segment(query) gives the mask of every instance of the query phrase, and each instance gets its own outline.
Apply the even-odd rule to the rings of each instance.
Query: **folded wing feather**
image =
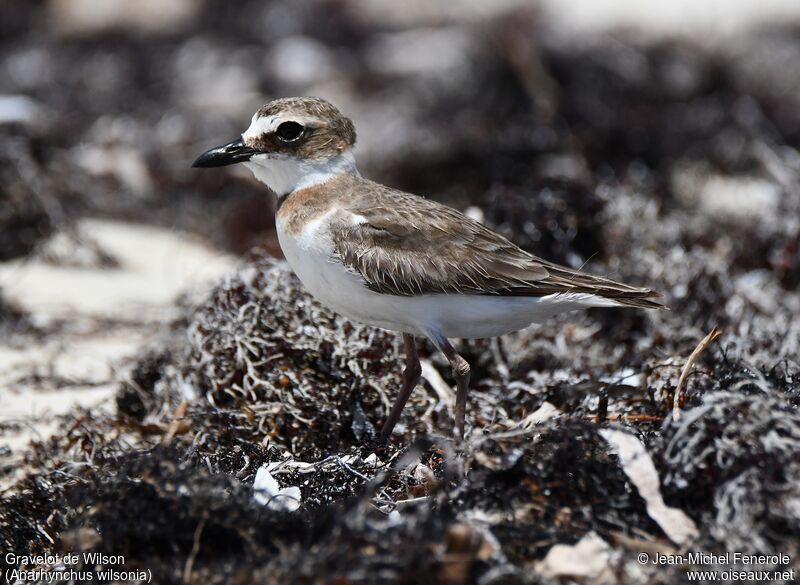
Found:
[[[589,293],[612,299],[624,305],[655,308],[663,305],[652,298],[659,294],[648,289],[634,287],[547,262],[521,249],[502,236],[451,208],[426,199],[391,189],[372,183],[369,196],[360,201],[355,193],[348,212],[332,223],[331,230],[335,254],[344,265],[361,276],[370,289],[383,294],[407,296],[430,294],[483,294],[539,296],[562,293]]]

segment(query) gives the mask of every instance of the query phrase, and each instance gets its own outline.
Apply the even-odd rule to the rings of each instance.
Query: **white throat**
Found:
[[[343,173],[357,174],[355,162],[352,152],[348,151],[332,157],[313,159],[303,159],[281,154],[259,154],[254,156],[248,161],[243,164],[253,172],[256,178],[268,186],[280,196],[285,195],[293,191],[322,184]]]

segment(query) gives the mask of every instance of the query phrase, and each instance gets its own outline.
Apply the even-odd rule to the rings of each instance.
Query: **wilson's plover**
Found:
[[[406,358],[403,386],[382,429],[381,439],[386,442],[421,374],[414,336],[425,336],[448,358],[456,383],[455,434],[463,437],[470,367],[449,342],[448,338],[483,338],[507,334],[560,313],[588,307],[626,307],[659,308],[658,293],[550,263],[528,253],[480,223],[447,206],[364,179],[358,174],[352,151],[357,136],[352,121],[324,99],[305,97],[273,100],[258,110],[241,138],[203,153],[192,166],[211,167],[242,163],[278,195],[276,230],[283,253],[302,283],[319,301],[350,319],[402,333]]]

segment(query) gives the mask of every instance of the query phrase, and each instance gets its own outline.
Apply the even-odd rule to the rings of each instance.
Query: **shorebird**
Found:
[[[660,308],[659,294],[651,289],[634,287],[549,262],[525,251],[482,224],[445,205],[367,180],[358,173],[352,152],[357,137],[353,123],[328,101],[312,97],[276,99],[257,110],[245,132],[236,140],[203,153],[192,166],[213,167],[242,163],[277,195],[276,231],[285,258],[308,291],[325,305],[349,319],[402,333],[406,360],[402,387],[382,428],[379,440],[386,443],[422,373],[414,337],[425,336],[447,357],[456,383],[455,436],[463,439],[470,366],[449,343],[451,338],[483,338],[504,335],[564,312],[590,307],[619,307]]]

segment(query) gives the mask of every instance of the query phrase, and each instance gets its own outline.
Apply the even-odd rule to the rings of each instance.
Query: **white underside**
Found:
[[[595,306],[618,306],[613,301],[591,294],[556,294],[543,297],[506,297],[486,295],[464,295],[436,294],[409,297],[379,294],[368,289],[359,275],[349,271],[333,257],[330,239],[325,234],[326,216],[310,223],[302,234],[293,237],[285,233],[281,221],[277,223],[278,238],[286,259],[306,288],[321,302],[344,316],[376,327],[418,335],[441,336],[452,338],[481,338],[499,336],[543,321],[557,314]]]

